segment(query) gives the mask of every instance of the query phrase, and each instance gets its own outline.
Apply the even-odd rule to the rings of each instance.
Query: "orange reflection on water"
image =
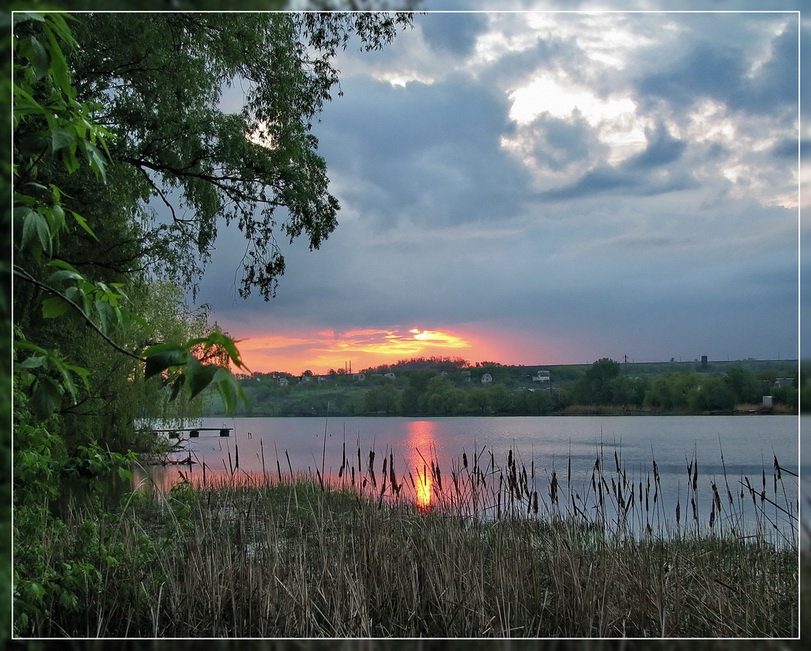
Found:
[[[432,461],[436,445],[435,429],[436,423],[425,421],[415,421],[408,424],[408,431],[407,448],[409,452],[408,460],[409,466],[417,470],[414,478],[415,498],[418,509],[425,511],[430,510],[433,494],[433,474]]]

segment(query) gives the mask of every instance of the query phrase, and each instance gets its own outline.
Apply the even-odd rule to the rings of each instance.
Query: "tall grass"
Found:
[[[295,474],[278,460],[260,473],[248,474],[232,464],[226,473],[181,473],[182,480],[170,493],[146,489],[129,495],[111,531],[125,561],[105,567],[101,583],[83,596],[81,613],[61,613],[57,604],[27,632],[36,636],[141,637],[401,638],[520,637],[792,637],[798,634],[798,510],[784,484],[793,476],[775,460],[769,476],[705,482],[710,499],[700,500],[703,482],[696,458],[686,461],[686,493],[673,514],[664,509],[658,466],[654,460],[644,477],[631,478],[618,455],[597,457],[585,483],[575,483],[571,466],[543,477],[510,451],[502,464],[486,449],[463,455],[444,470],[429,454],[419,467],[397,472],[393,452],[362,454],[346,456],[335,476]],[[77,508],[70,515],[75,532],[96,514]]]

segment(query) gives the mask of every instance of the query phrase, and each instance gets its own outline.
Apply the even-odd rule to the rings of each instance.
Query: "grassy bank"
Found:
[[[63,563],[69,547],[83,546],[101,572],[86,579],[80,598],[70,609],[55,598],[37,615],[31,615],[26,633],[38,636],[142,637],[414,638],[430,637],[792,637],[799,631],[797,539],[774,536],[768,519],[753,534],[743,535],[730,511],[735,503],[720,500],[714,528],[691,526],[687,502],[681,524],[651,517],[645,526],[645,511],[654,509],[657,480],[634,501],[636,486],[622,487],[623,469],[595,468],[592,500],[563,490],[555,477],[540,497],[527,483],[527,469],[510,456],[505,467],[466,462],[445,476],[429,462],[424,470],[435,486],[430,506],[417,507],[405,488],[419,486],[420,478],[375,472],[371,459],[365,473],[353,468],[331,487],[322,476],[209,477],[205,486],[182,482],[170,492],[138,491],[127,497],[119,514],[100,517],[87,507],[72,509],[65,530],[42,542],[53,564]],[[775,476],[774,495],[753,501],[766,504],[782,492]],[[469,517],[473,511],[489,513],[488,517]]]

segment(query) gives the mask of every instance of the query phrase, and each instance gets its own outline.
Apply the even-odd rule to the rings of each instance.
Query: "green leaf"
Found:
[[[64,367],[67,370],[78,376],[81,380],[86,389],[90,390],[90,384],[89,379],[92,373],[87,369],[72,365],[65,364]]]
[[[66,299],[78,305],[84,312],[88,312],[88,298],[86,293],[82,291],[77,287],[69,287],[65,290],[64,295]]]
[[[220,346],[224,348],[232,362],[239,368],[246,368],[241,359],[241,356],[236,346],[236,342],[228,336],[217,330],[208,335],[207,337],[194,339],[186,343],[187,347],[191,347],[202,343],[208,348],[212,346]]]
[[[17,365],[19,366],[17,367],[29,369],[40,368],[44,366],[45,356],[32,356]]]
[[[14,99],[14,113],[21,115],[35,113],[45,113],[45,108],[38,102],[34,98],[28,91],[14,83],[13,89]]]
[[[102,181],[106,184],[106,161],[104,157],[96,146],[90,142],[83,140],[81,144],[88,162],[96,175],[101,177]]]
[[[68,173],[72,173],[78,170],[80,166],[73,147],[62,148],[62,160],[65,167]]]
[[[76,402],[76,388],[74,383],[66,366],[60,361],[57,365],[57,369],[62,376],[64,389],[69,393],[71,398],[74,403]]]
[[[169,398],[170,402],[175,400],[178,395],[180,390],[184,384],[186,379],[186,375],[179,375],[173,384],[172,392]]]
[[[209,385],[220,367],[216,365],[207,364],[203,366],[193,355],[189,355],[187,365],[186,375],[191,394],[191,398],[193,398]]]
[[[30,249],[37,258],[43,250],[50,251],[51,233],[46,218],[36,211],[30,210],[24,220],[21,247]]]
[[[46,76],[49,70],[50,58],[48,54],[39,39],[32,36],[29,40],[30,50],[28,56],[35,71],[37,80],[41,79]]]
[[[76,136],[67,130],[62,128],[56,128],[51,133],[51,148],[53,152],[55,152],[74,143],[76,139]]]
[[[74,266],[66,261],[59,259],[52,259],[48,264],[48,266],[55,267],[72,271],[78,273]]]
[[[100,319],[102,331],[108,334],[113,327],[119,323],[116,313],[109,303],[98,299],[95,302],[95,307]],[[120,311],[118,313],[120,316]]]
[[[122,322],[123,322],[129,325],[136,324],[145,329],[146,333],[154,333],[154,328],[140,315],[128,310],[122,310]]]
[[[31,397],[31,407],[36,417],[43,420],[52,414],[60,407],[62,393],[58,384],[51,378],[47,376],[41,376],[38,380],[36,388]]]
[[[74,211],[71,210],[69,211],[79,226],[92,237],[97,241],[99,241],[97,237],[92,229],[88,224],[86,219]]]
[[[45,22],[45,17],[43,14],[32,12],[22,12],[13,14],[13,19],[14,25],[16,25],[33,20],[39,22]]]
[[[42,303],[42,314],[44,318],[55,318],[60,316],[66,312],[71,305],[61,297],[52,297],[44,300]]]
[[[247,404],[248,398],[232,373],[227,368],[219,367],[214,377],[214,384],[223,401],[227,412],[231,413],[235,410],[238,403],[241,400]]]
[[[76,21],[77,19],[69,14],[65,13],[49,13],[48,18],[54,30],[58,36],[70,46],[75,46],[76,43],[71,30],[66,21],[69,20]]]
[[[146,358],[145,377],[148,378],[158,374],[173,366],[181,365],[187,361],[188,354],[184,348],[175,344],[159,344],[148,349],[143,353]]]
[[[71,83],[70,74],[64,54],[56,40],[50,25],[46,22],[45,27],[45,32],[48,38],[50,46],[51,62],[51,68],[55,81],[65,95],[71,98],[75,97],[75,91]]]
[[[51,285],[54,285],[65,280],[82,280],[84,277],[80,274],[78,272],[66,270],[62,270],[55,272],[49,276],[46,282]]]

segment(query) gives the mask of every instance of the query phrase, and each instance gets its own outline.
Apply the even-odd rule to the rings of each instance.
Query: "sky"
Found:
[[[331,193],[340,200],[339,226],[317,252],[300,241],[284,249],[288,267],[273,301],[237,298],[242,235],[223,229],[197,300],[213,306],[212,318],[236,340],[251,371],[324,372],[349,366],[356,370],[418,356],[438,356],[529,365],[590,363],[602,357],[632,361],[798,358],[799,303],[798,36],[798,13],[557,12],[552,9],[585,7],[585,3],[504,3],[500,6],[536,11],[443,13],[435,10],[476,8],[473,2],[436,1],[382,52],[364,53],[351,46],[337,59],[343,94],[326,105],[314,130],[329,171]],[[757,9],[754,3],[667,3],[673,9]],[[622,9],[657,9],[657,3],[639,1]],[[224,99],[238,104],[242,97],[232,93]]]

